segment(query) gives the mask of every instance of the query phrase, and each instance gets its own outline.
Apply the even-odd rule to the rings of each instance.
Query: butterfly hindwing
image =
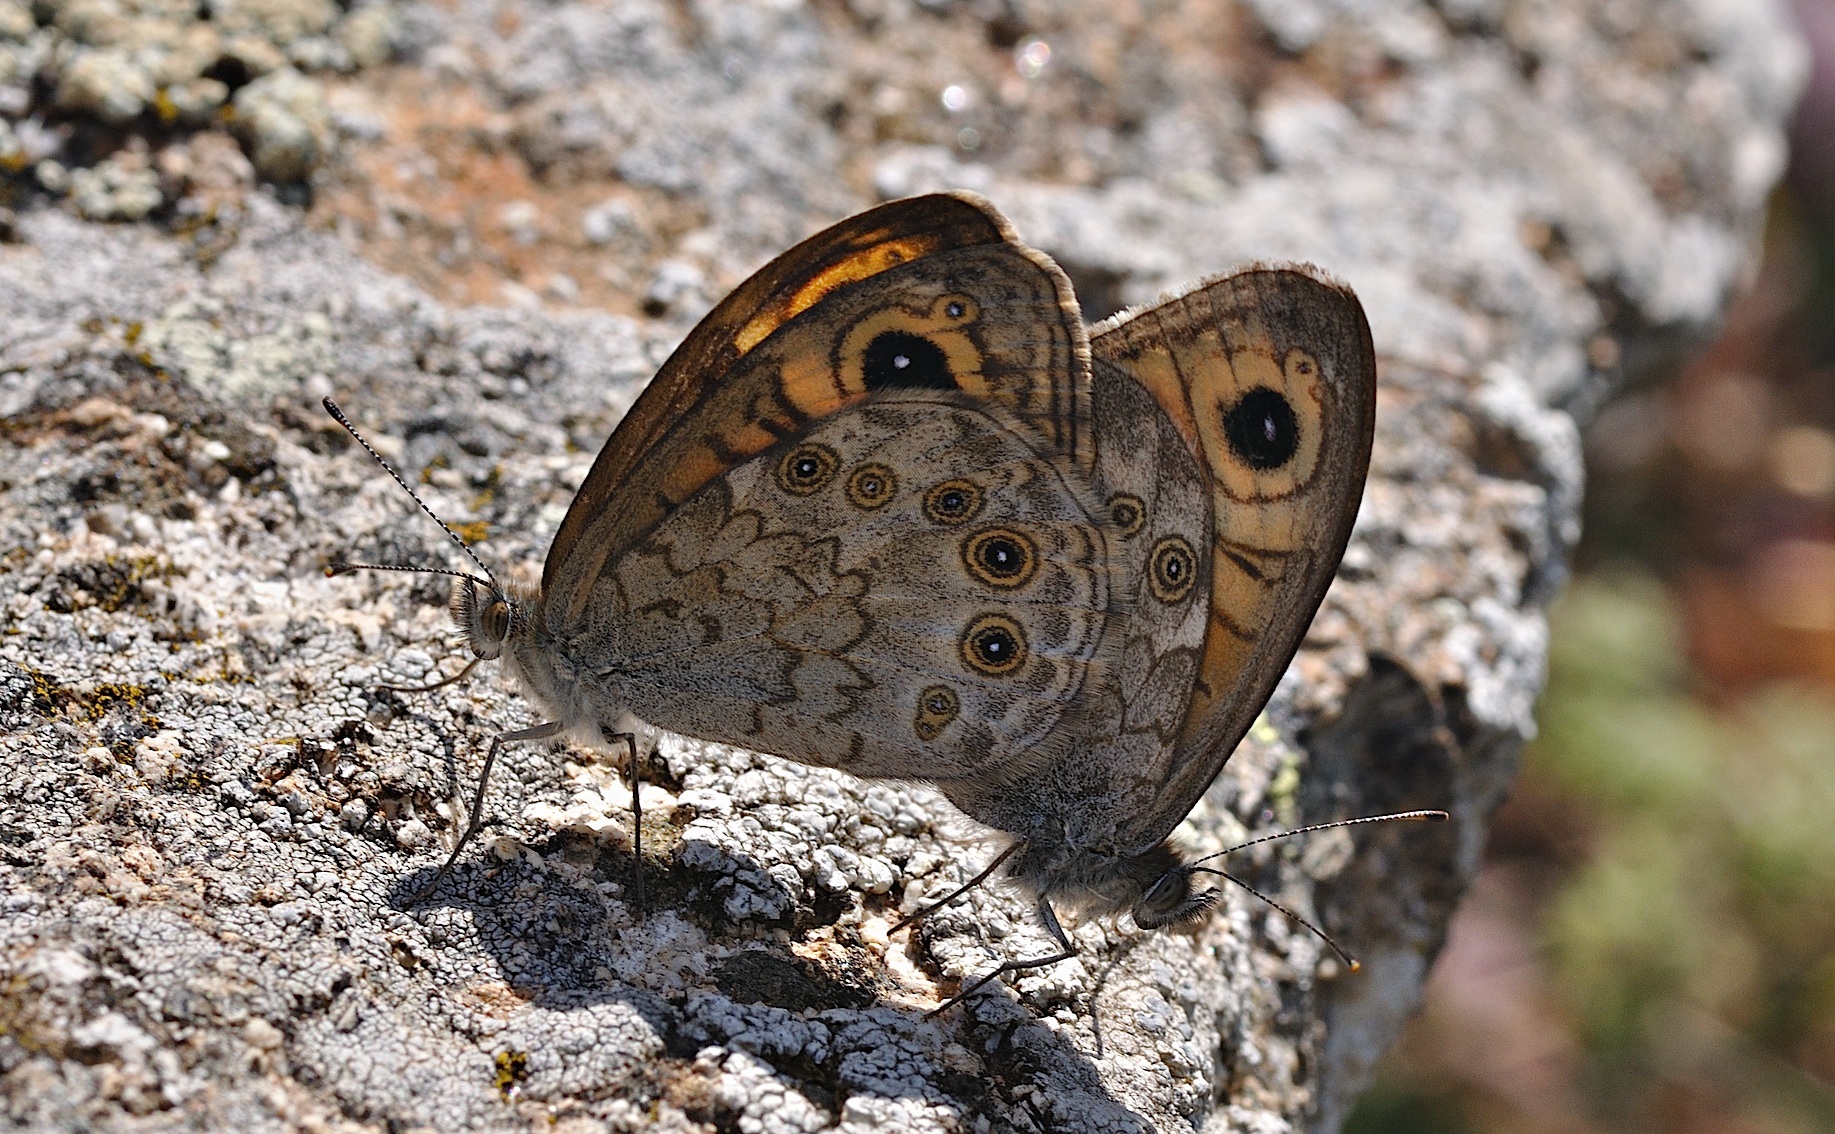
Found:
[[[1146,390],[1195,457],[1208,500],[1207,619],[1182,724],[1169,748],[1169,763],[1126,826],[1125,841],[1147,845],[1164,837],[1194,805],[1253,721],[1291,660],[1344,552],[1362,493],[1374,436],[1375,362],[1368,324],[1353,293],[1308,268],[1255,268],[1207,283],[1146,309],[1124,313],[1092,329],[1092,353],[1096,367],[1115,366]],[[1148,594],[1167,585],[1151,561],[1134,566],[1134,574]],[[1099,453],[1099,473],[1127,453]]]
[[[1106,678],[1108,627],[1115,605],[1108,526],[1080,471],[1040,449],[1031,432],[996,409],[944,392],[902,390],[835,412],[798,436],[729,470],[659,524],[595,588],[593,602],[617,632],[585,652],[622,658],[612,681],[633,713],[672,730],[864,775],[945,781],[1013,774],[1013,767],[1061,752],[1082,727],[1078,708]]]

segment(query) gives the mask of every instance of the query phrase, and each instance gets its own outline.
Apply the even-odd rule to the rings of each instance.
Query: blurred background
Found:
[[[1552,671],[1522,775],[1496,822],[1482,874],[1457,915],[1422,1008],[1346,1129],[1355,1133],[1835,1131],[1835,0],[1795,0],[1815,67],[1794,124],[1791,175],[1773,200],[1763,266],[1715,341],[1647,387],[1624,390],[1589,427],[1586,531],[1571,586],[1552,614]]]

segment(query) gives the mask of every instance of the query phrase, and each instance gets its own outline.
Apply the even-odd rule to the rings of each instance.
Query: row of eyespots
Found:
[[[782,490],[796,496],[810,496],[828,486],[840,470],[840,457],[832,447],[815,442],[805,442],[789,450],[779,461],[776,470],[776,481]],[[931,487],[923,496],[923,509],[927,519],[940,524],[960,524],[976,518],[985,505],[985,493],[981,487],[966,479],[950,479]],[[889,467],[878,463],[866,463],[857,467],[849,477],[845,487],[849,502],[864,510],[876,510],[893,500],[898,488],[898,479]]]
[[[1148,557],[1148,585],[1156,599],[1167,604],[1178,603],[1189,594],[1196,581],[1198,560],[1191,544],[1180,535],[1167,535],[1156,542]],[[1120,530],[1121,539],[1130,539],[1144,529],[1147,519],[1145,503],[1136,496],[1118,493],[1109,500],[1110,516]]]
[[[969,669],[984,676],[1005,677],[1017,672],[1027,661],[1029,652],[1024,631],[1013,618],[999,612],[987,612],[979,615],[971,621],[959,639],[960,656]],[[949,686],[934,685],[925,688],[919,693],[913,726],[919,740],[932,741],[960,714],[960,698]]]

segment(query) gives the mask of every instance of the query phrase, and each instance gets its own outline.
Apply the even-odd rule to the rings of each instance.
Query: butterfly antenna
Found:
[[[1245,881],[1225,871],[1209,867],[1193,866],[1192,871],[1219,876],[1241,887],[1290,919],[1308,929],[1332,949],[1353,973],[1360,971],[1362,965],[1320,927]]]
[[[1322,830],[1373,823],[1398,821],[1439,822],[1449,820],[1449,812],[1437,809],[1424,809],[1403,812],[1346,819],[1311,825],[1258,837],[1201,857],[1188,864],[1194,867],[1201,863],[1256,845]]]
[[[1423,809],[1320,823],[1254,838],[1196,860],[1186,867],[1192,872],[1216,875],[1234,883],[1314,934],[1336,953],[1352,972],[1360,971],[1361,965],[1324,930],[1247,882],[1223,870],[1199,864],[1255,845],[1322,830],[1382,822],[1441,822],[1451,818],[1445,810]]]
[[[407,482],[377,451],[359,432],[329,396],[322,400],[328,414],[353,437],[371,457],[449,537],[453,542],[485,575],[489,582],[461,573],[430,568],[418,568],[364,564],[338,564],[333,573],[338,574],[357,569],[375,569],[416,571],[451,575],[483,583],[495,590],[499,589],[490,570],[457,533],[424,502]]]

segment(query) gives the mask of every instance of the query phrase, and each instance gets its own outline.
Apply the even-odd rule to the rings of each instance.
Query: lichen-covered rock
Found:
[[[386,0],[347,10],[331,0],[243,0],[205,5],[183,0],[70,0],[34,5],[0,0],[0,172],[16,172],[49,160],[65,171],[99,165],[119,144],[182,144],[186,133],[212,126],[234,94],[239,130],[264,177],[280,181],[304,181],[323,165],[333,137],[323,87],[311,73],[347,73],[387,61],[400,26],[396,11]],[[91,219],[140,219],[132,210],[95,211],[93,193],[75,206]],[[48,105],[35,105],[34,84],[50,91]],[[3,145],[22,134],[35,137],[36,146]],[[115,175],[98,171],[98,177],[78,180],[93,186]]]
[[[1142,8],[904,4],[507,3],[405,11],[394,25],[430,85],[495,108],[470,136],[549,178],[477,205],[470,223],[440,222],[417,198],[443,189],[433,176],[378,185],[383,206],[311,223],[259,191],[231,138],[208,130],[147,156],[176,218],[168,227],[93,223],[47,198],[26,198],[0,251],[0,727],[0,1087],[13,1122],[48,1129],[423,1127],[437,1129],[1334,1129],[1410,1007],[1528,732],[1545,653],[1542,607],[1561,581],[1580,488],[1576,417],[1623,373],[1677,351],[1713,319],[1746,263],[1800,63],[1776,6],[1612,0],[1243,3]],[[1310,936],[1235,890],[1204,923],[1168,934],[1097,920],[1073,926],[1078,959],[1021,973],[938,1020],[924,1015],[963,978],[1049,947],[1023,906],[996,886],[895,935],[893,922],[972,874],[991,849],[934,794],[667,737],[644,787],[647,917],[633,907],[629,797],[610,758],[557,744],[511,746],[493,778],[488,832],[429,903],[412,904],[459,826],[487,736],[531,722],[488,673],[426,694],[401,691],[458,671],[438,579],[322,574],[332,559],[446,563],[453,550],[316,408],[331,393],[498,569],[534,568],[599,444],[696,313],[773,251],[873,197],[949,184],[982,188],[1065,264],[1093,315],[1249,258],[1306,257],[1351,280],[1372,316],[1383,380],[1372,478],[1343,570],[1273,704],[1182,831],[1201,849],[1279,826],[1401,806],[1448,806],[1455,823],[1263,847],[1235,869],[1341,938],[1366,965],[1351,976]],[[546,251],[588,287],[603,267],[642,319],[572,308],[578,293],[533,281],[513,308],[447,307],[370,261],[400,248],[467,272],[477,249]],[[233,32],[302,31],[258,82],[287,85],[286,51],[316,51],[356,17],[277,1]],[[92,175],[24,111],[5,111],[31,183],[65,193]],[[156,8],[96,4],[57,35],[118,36]],[[395,107],[374,97],[362,145],[395,145]]]
[[[163,202],[157,175],[148,165],[144,154],[123,153],[87,169],[78,169],[71,172],[68,191],[73,204],[80,215],[94,220],[138,220],[148,215]]]
[[[255,170],[267,179],[277,181],[300,180],[321,163],[332,138],[331,116],[322,85],[288,66],[266,74],[238,91],[233,99],[236,131],[248,147]]]

